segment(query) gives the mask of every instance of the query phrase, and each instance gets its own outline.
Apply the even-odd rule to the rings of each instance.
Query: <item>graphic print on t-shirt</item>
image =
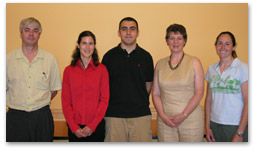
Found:
[[[240,86],[241,82],[239,80],[235,79],[230,79],[230,75],[228,76],[224,79],[222,79],[220,75],[215,75],[210,79],[209,80],[210,84],[210,88],[212,92],[217,92],[229,94],[232,93],[230,94],[235,94],[240,93]]]

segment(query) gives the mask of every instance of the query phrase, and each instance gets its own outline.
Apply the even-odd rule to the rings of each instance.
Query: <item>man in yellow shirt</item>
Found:
[[[8,109],[6,116],[6,142],[15,142],[44,141],[46,142],[53,141],[54,129],[53,118],[49,107],[51,100],[57,95],[57,91],[61,89],[61,82],[58,65],[55,56],[44,50],[39,47],[38,43],[42,30],[40,22],[34,18],[26,18],[20,22],[20,36],[22,40],[22,46],[19,48],[14,50],[7,54],[6,59],[6,102]]]

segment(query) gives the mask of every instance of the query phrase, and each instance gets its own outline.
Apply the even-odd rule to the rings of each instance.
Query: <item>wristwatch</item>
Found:
[[[243,137],[243,133],[239,132],[236,132],[236,133],[239,137]]]

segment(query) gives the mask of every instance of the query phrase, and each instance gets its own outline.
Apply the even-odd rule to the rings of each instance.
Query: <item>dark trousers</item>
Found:
[[[214,137],[217,143],[218,142],[231,142],[233,137],[236,133],[238,128],[238,126],[232,125],[224,125],[216,123],[211,121],[210,123],[210,127],[213,133]],[[243,142],[248,142],[248,126],[247,126],[244,132],[243,137]]]
[[[76,137],[77,136],[73,133],[71,131],[68,125],[68,130],[69,142],[104,142],[105,134],[105,121],[103,118],[102,120],[98,125],[95,131],[96,132],[94,132],[89,136],[84,138],[80,138]],[[84,125],[80,125],[79,124],[80,128],[84,128],[86,126]]]
[[[48,105],[36,111],[28,112],[22,111],[9,108],[8,112],[6,114],[6,141],[9,142],[51,142],[53,141],[54,131],[54,126],[52,114],[50,109]]]

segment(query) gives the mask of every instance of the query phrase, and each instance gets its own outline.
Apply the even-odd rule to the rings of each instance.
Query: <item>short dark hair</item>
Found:
[[[182,36],[183,34],[183,37],[186,44],[187,40],[187,34],[186,30],[184,26],[180,24],[173,24],[171,25],[167,28],[166,33],[165,39],[168,40],[170,32],[178,33],[176,32],[179,32]]]
[[[94,34],[90,31],[84,31],[82,32],[81,32],[78,38],[77,43],[78,44],[75,49],[73,53],[72,58],[73,58],[70,65],[73,67],[76,66],[77,63],[80,58],[81,60],[80,52],[80,48],[78,48],[78,46],[80,43],[82,38],[88,36],[92,37],[94,41],[94,45],[96,45],[96,39]],[[100,65],[99,64],[99,60],[97,50],[95,47],[93,54],[92,53],[93,64],[96,66]]]
[[[124,21],[132,21],[136,23],[137,29],[138,30],[139,30],[137,21],[133,18],[131,17],[126,17],[122,19],[119,24],[119,29],[120,31],[121,23]]]
[[[235,37],[232,33],[228,31],[223,31],[225,32],[221,32],[217,37],[215,43],[215,47],[217,44],[218,40],[221,35],[226,34],[230,36],[233,44],[233,47],[237,46],[236,45],[236,41]],[[233,52],[232,50],[232,57],[234,58],[238,57],[237,56],[235,49]]]

